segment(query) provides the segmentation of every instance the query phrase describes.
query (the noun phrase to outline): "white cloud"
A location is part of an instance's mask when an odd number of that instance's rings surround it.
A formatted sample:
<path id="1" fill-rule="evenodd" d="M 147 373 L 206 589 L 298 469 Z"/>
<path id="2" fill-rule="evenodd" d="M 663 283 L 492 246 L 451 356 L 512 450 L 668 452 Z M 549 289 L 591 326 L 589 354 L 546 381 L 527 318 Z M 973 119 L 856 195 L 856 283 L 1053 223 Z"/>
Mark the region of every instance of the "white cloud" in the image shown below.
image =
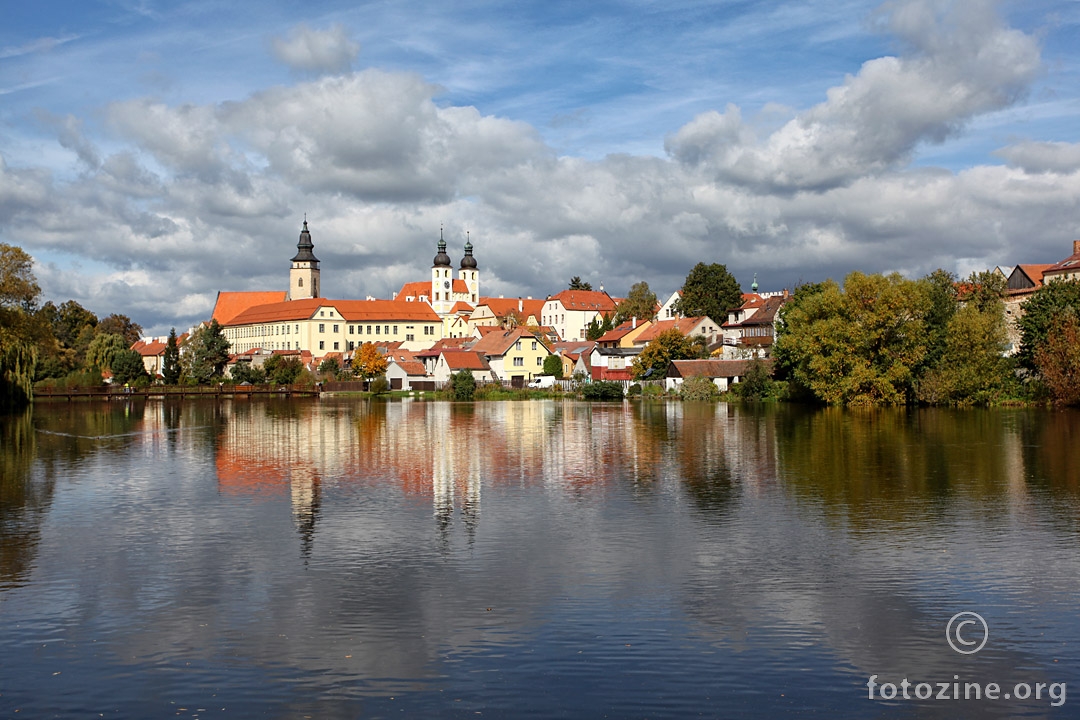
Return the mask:
<path id="1" fill-rule="evenodd" d="M 348 33 L 342 25 L 336 24 L 325 30 L 315 30 L 303 23 L 293 28 L 288 39 L 274 38 L 272 44 L 275 57 L 293 69 L 308 72 L 340 73 L 348 71 L 359 52 L 359 45 L 350 38 Z"/>
<path id="2" fill-rule="evenodd" d="M 1073 173 L 1080 169 L 1080 143 L 1023 141 L 998 150 L 994 153 L 1003 158 L 1010 166 L 1021 168 L 1030 173 Z"/>

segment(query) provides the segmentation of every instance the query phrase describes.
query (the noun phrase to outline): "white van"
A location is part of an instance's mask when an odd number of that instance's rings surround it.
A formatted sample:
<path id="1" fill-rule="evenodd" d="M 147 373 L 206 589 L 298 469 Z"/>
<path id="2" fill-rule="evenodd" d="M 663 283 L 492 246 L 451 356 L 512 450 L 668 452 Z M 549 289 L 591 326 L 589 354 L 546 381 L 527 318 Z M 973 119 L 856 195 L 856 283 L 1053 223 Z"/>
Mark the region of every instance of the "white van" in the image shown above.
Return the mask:
<path id="1" fill-rule="evenodd" d="M 538 375 L 528 382 L 528 387 L 533 388 L 550 388 L 554 386 L 556 378 L 552 375 Z"/>

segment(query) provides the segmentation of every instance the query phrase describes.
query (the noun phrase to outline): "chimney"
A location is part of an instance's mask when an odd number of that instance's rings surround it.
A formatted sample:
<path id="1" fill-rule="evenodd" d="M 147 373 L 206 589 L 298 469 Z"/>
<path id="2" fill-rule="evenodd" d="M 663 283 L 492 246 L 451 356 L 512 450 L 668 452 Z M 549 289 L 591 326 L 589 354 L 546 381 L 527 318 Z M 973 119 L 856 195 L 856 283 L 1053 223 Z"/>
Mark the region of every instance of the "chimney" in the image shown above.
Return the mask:
<path id="1" fill-rule="evenodd" d="M 397 292 L 398 291 L 393 291 L 392 294 L 392 300 L 396 300 Z"/>
<path id="2" fill-rule="evenodd" d="M 1073 255 L 1080 254 L 1080 240 L 1074 240 L 1073 243 Z"/>
<path id="3" fill-rule="evenodd" d="M 635 317 L 632 317 L 632 329 L 636 329 L 637 321 L 636 315 Z"/>
<path id="4" fill-rule="evenodd" d="M 519 298 L 518 305 L 518 311 L 521 312 L 523 311 L 523 302 L 521 298 Z"/>

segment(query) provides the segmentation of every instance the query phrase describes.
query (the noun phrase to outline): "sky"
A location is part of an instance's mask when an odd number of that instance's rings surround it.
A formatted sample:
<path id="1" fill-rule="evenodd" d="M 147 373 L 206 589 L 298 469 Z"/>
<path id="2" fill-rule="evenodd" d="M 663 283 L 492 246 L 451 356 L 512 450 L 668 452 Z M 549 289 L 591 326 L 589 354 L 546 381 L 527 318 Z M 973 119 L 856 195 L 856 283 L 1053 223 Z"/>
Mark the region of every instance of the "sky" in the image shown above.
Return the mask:
<path id="1" fill-rule="evenodd" d="M 30 252 L 45 301 L 75 300 L 100 315 L 123 313 L 157 336 L 208 319 L 218 291 L 286 289 L 289 265 L 306 215 L 321 266 L 324 295 L 333 298 L 388 298 L 406 281 L 427 279 L 441 231 L 456 267 L 467 237 L 475 247 L 483 295 L 546 297 L 577 276 L 618 296 L 643 279 L 664 300 L 698 262 L 725 264 L 747 292 L 756 275 L 761 290 L 779 290 L 861 271 L 921 276 L 937 268 L 958 272 L 1062 260 L 1080 237 L 1080 8 L 1078 0 L 861 2 L 857 0 L 528 2 L 387 0 L 383 2 L 159 2 L 151 0 L 41 2 L 5 5 L 0 26 L 0 240 Z"/>

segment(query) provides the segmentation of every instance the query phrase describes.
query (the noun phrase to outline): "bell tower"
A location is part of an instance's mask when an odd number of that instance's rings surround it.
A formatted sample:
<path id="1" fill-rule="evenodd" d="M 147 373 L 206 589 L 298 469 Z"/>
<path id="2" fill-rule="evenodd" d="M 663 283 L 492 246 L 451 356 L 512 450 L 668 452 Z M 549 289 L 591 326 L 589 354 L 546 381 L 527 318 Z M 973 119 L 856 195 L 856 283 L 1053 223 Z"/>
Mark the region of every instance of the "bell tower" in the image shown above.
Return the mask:
<path id="1" fill-rule="evenodd" d="M 434 258 L 431 273 L 431 294 L 428 299 L 435 312 L 441 315 L 448 312 L 453 305 L 452 296 L 452 288 L 453 282 L 450 257 L 446 254 L 446 243 L 443 237 L 442 231 L 440 227 L 440 239 L 438 245 L 438 252 Z"/>
<path id="2" fill-rule="evenodd" d="M 288 300 L 295 300 L 320 297 L 320 275 L 319 262 L 313 253 L 313 245 L 305 216 L 302 230 L 297 247 L 298 251 L 291 261 Z"/>
<path id="3" fill-rule="evenodd" d="M 459 277 L 465 282 L 468 289 L 469 297 L 467 302 L 475 307 L 479 300 L 479 277 L 477 263 L 473 255 L 473 245 L 467 235 L 467 241 L 464 247 L 464 255 L 460 264 Z"/>

